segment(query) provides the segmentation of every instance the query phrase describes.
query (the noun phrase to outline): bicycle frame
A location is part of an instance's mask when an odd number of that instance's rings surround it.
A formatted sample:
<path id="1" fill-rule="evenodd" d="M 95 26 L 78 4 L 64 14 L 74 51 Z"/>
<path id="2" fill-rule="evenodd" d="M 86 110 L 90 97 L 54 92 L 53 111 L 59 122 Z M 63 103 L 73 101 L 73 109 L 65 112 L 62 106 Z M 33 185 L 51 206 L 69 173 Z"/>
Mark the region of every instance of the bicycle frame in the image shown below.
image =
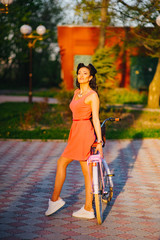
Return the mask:
<path id="1" fill-rule="evenodd" d="M 93 195 L 94 194 L 99 194 L 98 191 L 98 170 L 97 166 L 99 163 L 100 169 L 100 173 L 102 181 L 103 188 L 104 190 L 104 182 L 103 178 L 102 165 L 102 159 L 100 155 L 101 154 L 96 154 L 94 155 L 90 155 L 90 156 L 87 161 L 88 169 L 89 170 L 89 164 L 92 164 L 93 168 L 93 174 L 94 178 L 93 179 L 93 184 L 92 182 L 90 174 L 90 172 L 89 172 L 90 180 L 92 188 Z"/>
<path id="2" fill-rule="evenodd" d="M 99 194 L 98 189 L 98 169 L 97 165 L 99 164 L 100 168 L 101 182 L 102 180 L 103 192 L 102 192 L 104 195 L 105 191 L 105 186 L 103 177 L 102 166 L 102 162 L 103 164 L 103 165 L 107 173 L 108 178 L 109 176 L 110 185 L 113 189 L 113 183 L 112 178 L 113 174 L 111 174 L 110 170 L 107 163 L 106 162 L 104 158 L 101 158 L 100 154 L 96 154 L 94 155 L 90 155 L 90 156 L 87 161 L 88 169 L 89 172 L 89 164 L 92 164 L 93 168 L 93 173 L 94 179 L 93 177 L 93 182 L 92 182 L 90 174 L 90 171 L 89 173 L 90 181 L 92 188 L 92 189 L 93 194 Z"/>

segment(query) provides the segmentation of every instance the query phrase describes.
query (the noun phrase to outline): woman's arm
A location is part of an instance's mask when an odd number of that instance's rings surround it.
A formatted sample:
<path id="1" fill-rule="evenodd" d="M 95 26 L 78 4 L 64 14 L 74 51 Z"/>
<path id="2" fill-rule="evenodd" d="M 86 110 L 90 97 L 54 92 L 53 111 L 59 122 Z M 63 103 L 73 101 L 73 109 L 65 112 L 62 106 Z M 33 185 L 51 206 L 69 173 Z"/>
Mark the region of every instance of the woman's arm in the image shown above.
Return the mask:
<path id="1" fill-rule="evenodd" d="M 91 94 L 90 97 L 90 102 L 92 110 L 92 119 L 94 127 L 97 137 L 97 142 L 98 142 L 97 146 L 95 150 L 95 154 L 98 150 L 101 156 L 102 157 L 103 157 L 102 142 L 102 138 L 101 129 L 99 117 L 99 99 L 97 94 L 95 93 L 96 94 Z"/>

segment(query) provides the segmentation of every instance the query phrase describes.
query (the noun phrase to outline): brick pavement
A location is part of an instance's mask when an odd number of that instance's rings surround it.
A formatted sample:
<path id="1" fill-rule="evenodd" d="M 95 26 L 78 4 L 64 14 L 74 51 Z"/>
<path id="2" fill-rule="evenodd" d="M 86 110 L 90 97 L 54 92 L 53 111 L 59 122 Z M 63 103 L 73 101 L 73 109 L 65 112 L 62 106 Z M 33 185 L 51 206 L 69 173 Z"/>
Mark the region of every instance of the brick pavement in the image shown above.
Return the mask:
<path id="1" fill-rule="evenodd" d="M 144 140 L 123 140 L 107 141 L 104 151 L 107 161 L 112 172 L 115 173 L 114 182 L 114 196 L 109 206 L 103 205 L 104 215 L 103 223 L 101 226 L 97 225 L 96 220 L 84 220 L 71 217 L 73 211 L 78 209 L 84 204 L 85 198 L 84 182 L 79 163 L 75 161 L 70 164 L 67 170 L 67 178 L 62 191 L 61 197 L 66 200 L 66 205 L 56 213 L 49 217 L 45 217 L 44 215 L 53 186 L 56 168 L 56 162 L 66 144 L 65 142 L 51 141 L 47 142 L 35 141 L 0 141 L 0 187 L 1 191 L 0 198 L 0 239 L 15 240 L 30 239 L 43 240 L 52 239 L 60 240 L 64 239 L 68 240 L 95 239 L 120 240 L 131 239 L 129 240 L 153 239 L 157 240 L 160 239 L 160 149 L 160 139 L 146 139 Z"/>

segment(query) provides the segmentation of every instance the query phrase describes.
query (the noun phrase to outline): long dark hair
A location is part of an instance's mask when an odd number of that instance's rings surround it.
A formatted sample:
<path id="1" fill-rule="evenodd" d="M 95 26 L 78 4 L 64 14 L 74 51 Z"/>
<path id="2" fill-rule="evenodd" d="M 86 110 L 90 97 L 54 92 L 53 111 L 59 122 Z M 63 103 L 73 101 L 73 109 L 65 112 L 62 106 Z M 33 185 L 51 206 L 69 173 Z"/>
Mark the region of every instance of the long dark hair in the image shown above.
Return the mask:
<path id="1" fill-rule="evenodd" d="M 90 76 L 92 76 L 92 78 L 89 82 L 89 86 L 95 91 L 97 92 L 98 88 L 96 82 L 96 78 L 95 73 L 96 75 L 97 71 L 93 65 L 92 64 L 86 65 L 83 64 L 85 63 L 79 63 L 77 67 L 77 69 L 76 73 L 78 74 L 79 69 L 83 67 L 88 68 L 90 72 Z M 76 85 L 79 89 L 80 87 L 80 82 L 79 84 L 78 79 L 76 79 Z"/>

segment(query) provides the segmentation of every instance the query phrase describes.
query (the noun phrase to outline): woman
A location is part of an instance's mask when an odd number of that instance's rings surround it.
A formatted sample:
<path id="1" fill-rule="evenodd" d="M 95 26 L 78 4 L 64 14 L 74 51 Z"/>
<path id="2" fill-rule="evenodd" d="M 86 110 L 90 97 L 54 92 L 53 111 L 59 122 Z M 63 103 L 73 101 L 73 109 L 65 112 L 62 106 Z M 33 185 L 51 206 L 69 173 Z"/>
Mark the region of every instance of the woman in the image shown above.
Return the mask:
<path id="1" fill-rule="evenodd" d="M 85 186 L 86 198 L 85 205 L 78 211 L 73 213 L 72 216 L 77 217 L 91 219 L 95 217 L 94 212 L 92 206 L 92 202 L 93 196 L 91 193 L 91 187 L 87 164 L 87 160 L 90 154 L 91 147 L 95 140 L 95 132 L 97 137 L 97 146 L 95 152 L 99 151 L 100 155 L 103 156 L 102 145 L 102 140 L 100 123 L 99 118 L 99 100 L 98 96 L 96 92 L 97 87 L 96 84 L 96 79 L 95 75 L 97 72 L 92 63 L 86 66 L 82 63 L 80 63 L 77 68 L 77 79 L 76 84 L 78 88 L 75 90 L 73 98 L 70 104 L 71 109 L 73 114 L 73 121 L 70 132 L 67 146 L 61 156 L 58 160 L 57 165 L 57 169 L 55 181 L 55 185 L 53 193 L 51 200 L 49 198 L 49 206 L 45 214 L 47 217 L 62 207 L 65 203 L 60 197 L 61 190 L 66 177 L 66 169 L 69 163 L 70 163 L 74 160 L 79 160 L 81 166 L 85 181 Z M 93 126 L 90 120 L 91 116 L 92 118 Z M 91 175 L 91 168 L 90 173 Z"/>

